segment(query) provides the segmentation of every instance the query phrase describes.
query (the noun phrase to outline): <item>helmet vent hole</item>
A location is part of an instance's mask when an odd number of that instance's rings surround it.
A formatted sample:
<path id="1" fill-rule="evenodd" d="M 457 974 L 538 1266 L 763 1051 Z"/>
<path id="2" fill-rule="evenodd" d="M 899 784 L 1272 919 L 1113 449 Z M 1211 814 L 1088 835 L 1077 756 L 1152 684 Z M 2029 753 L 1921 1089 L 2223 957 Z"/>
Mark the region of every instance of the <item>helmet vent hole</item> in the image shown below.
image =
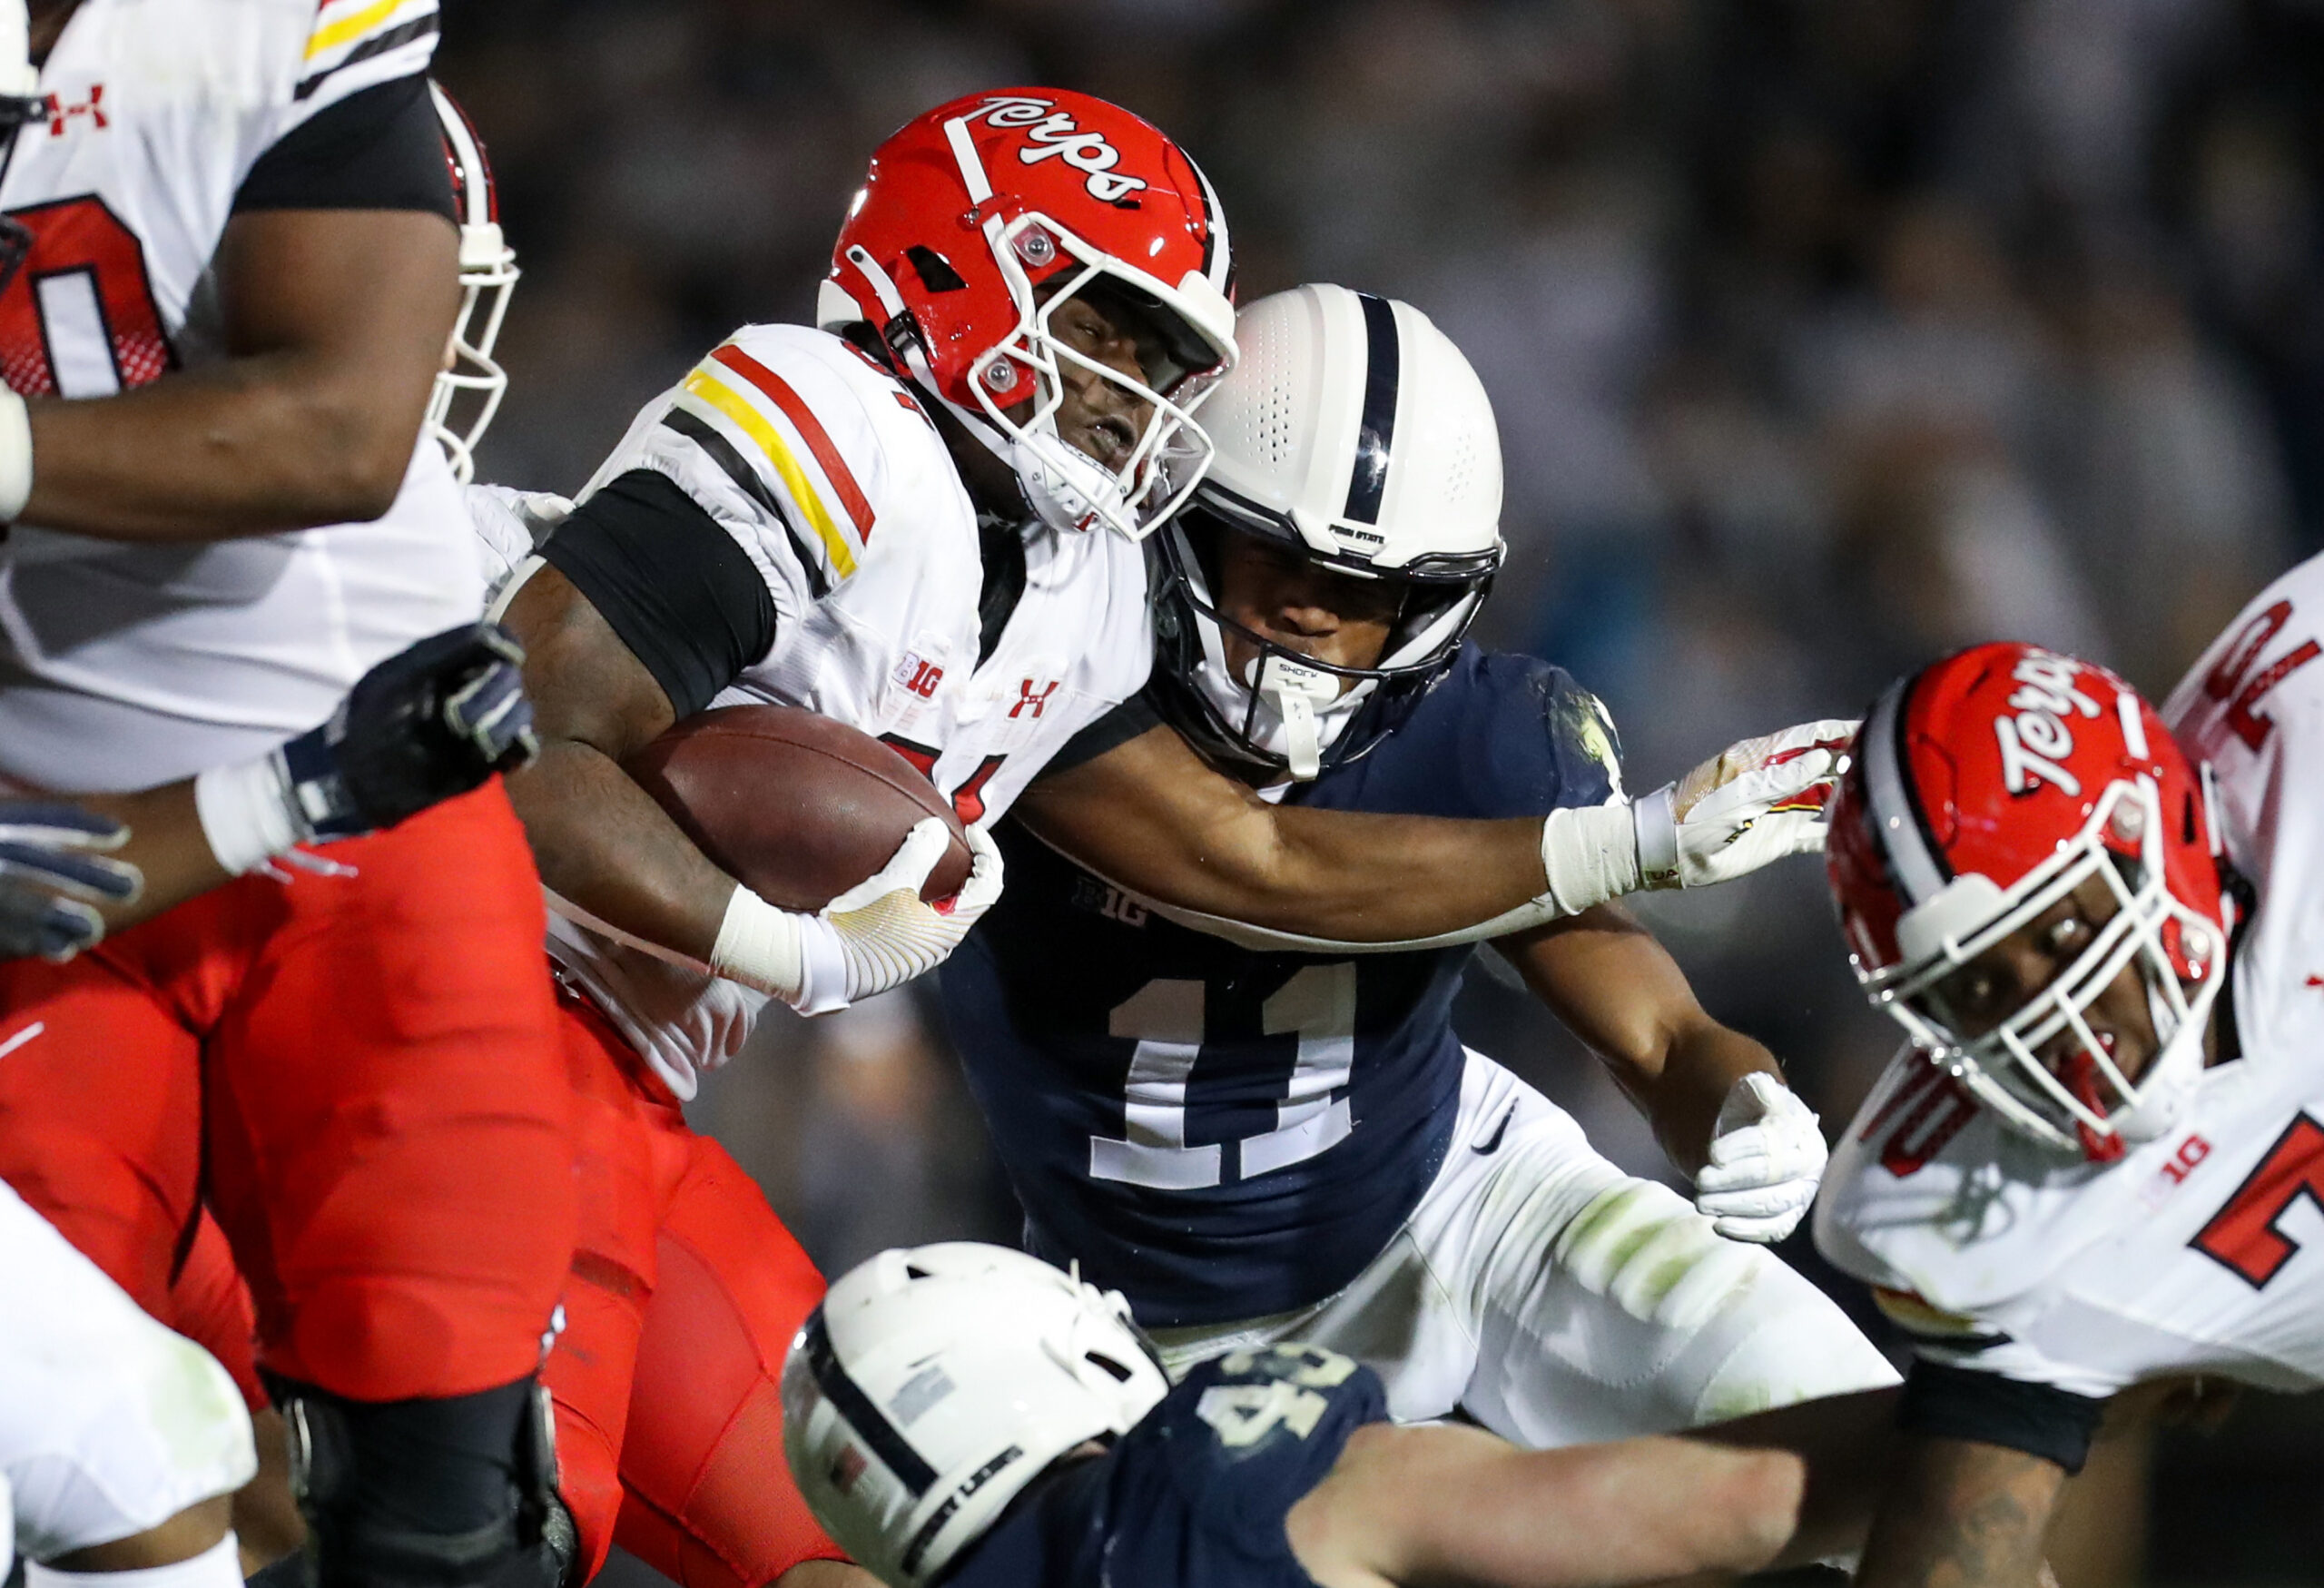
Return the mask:
<path id="1" fill-rule="evenodd" d="M 1127 1383 L 1132 1375 L 1132 1370 L 1128 1366 L 1109 1357 L 1096 1352 L 1085 1353 L 1085 1359 L 1103 1370 L 1118 1383 Z"/>
<path id="2" fill-rule="evenodd" d="M 966 290 L 968 283 L 944 256 L 924 244 L 913 244 L 906 250 L 906 255 L 927 291 L 933 294 Z"/>
<path id="3" fill-rule="evenodd" d="M 905 1273 L 908 1279 L 917 1280 L 929 1278 L 932 1277 L 930 1271 L 915 1265 L 906 1264 Z"/>

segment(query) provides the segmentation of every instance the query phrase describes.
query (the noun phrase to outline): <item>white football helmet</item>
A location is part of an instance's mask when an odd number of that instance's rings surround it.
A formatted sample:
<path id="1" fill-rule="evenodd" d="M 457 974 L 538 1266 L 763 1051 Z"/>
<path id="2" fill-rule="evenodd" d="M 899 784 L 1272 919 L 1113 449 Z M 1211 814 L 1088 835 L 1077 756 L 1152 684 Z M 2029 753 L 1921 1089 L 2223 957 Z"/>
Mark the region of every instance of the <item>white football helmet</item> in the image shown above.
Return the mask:
<path id="1" fill-rule="evenodd" d="M 1009 1503 L 1057 1458 L 1087 1440 L 1127 1433 L 1167 1393 L 1167 1379 L 1118 1293 L 1103 1293 L 1035 1258 L 1000 1247 L 958 1242 L 883 1252 L 841 1277 L 794 1339 L 782 1374 L 786 1455 L 795 1481 L 817 1521 L 858 1563 L 897 1588 L 921 1588 L 990 1527 Z"/>
<path id="2" fill-rule="evenodd" d="M 1159 536 L 1165 566 L 1157 594 L 1158 680 L 1176 723 L 1215 755 L 1270 775 L 1314 778 L 1323 766 L 1357 758 L 1398 724 L 1449 666 L 1501 564 L 1502 460 L 1491 403 L 1477 375 L 1455 346 L 1413 306 L 1332 285 L 1305 285 L 1251 304 L 1236 321 L 1240 361 L 1210 395 L 1203 416 L 1216 455 L 1186 510 Z M 1399 615 L 1379 663 L 1362 668 L 1325 665 L 1235 624 L 1218 606 L 1216 546 L 1230 532 L 1285 544 L 1336 573 L 1399 586 Z M 1235 628 L 1259 651 L 1242 676 L 1230 674 L 1223 645 L 1225 629 Z"/>
<path id="3" fill-rule="evenodd" d="M 474 478 L 474 450 L 497 414 L 508 385 L 507 374 L 493 355 L 513 289 L 521 275 L 498 222 L 497 191 L 484 144 L 463 111 L 441 87 L 431 80 L 429 88 L 444 140 L 459 222 L 459 280 L 463 293 L 451 342 L 450 366 L 438 372 L 425 419 L 427 429 L 444 448 L 458 480 L 465 485 Z M 454 404 L 466 397 L 476 404 L 463 424 L 454 419 Z"/>

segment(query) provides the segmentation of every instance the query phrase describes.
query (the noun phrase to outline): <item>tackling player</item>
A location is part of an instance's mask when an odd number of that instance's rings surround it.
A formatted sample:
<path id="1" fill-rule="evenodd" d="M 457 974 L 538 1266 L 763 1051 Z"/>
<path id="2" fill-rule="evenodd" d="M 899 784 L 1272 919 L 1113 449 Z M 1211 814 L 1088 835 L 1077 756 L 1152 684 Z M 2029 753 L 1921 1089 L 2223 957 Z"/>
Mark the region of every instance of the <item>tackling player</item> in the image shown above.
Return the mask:
<path id="1" fill-rule="evenodd" d="M 2052 1511 L 2112 1396 L 2212 1377 L 2290 1391 L 2324 1385 L 2324 1269 L 2292 1208 L 2324 1192 L 2324 1018 L 2315 991 L 2324 902 L 2313 791 L 2324 784 L 2324 668 L 2317 668 L 2324 560 L 2309 560 L 2264 591 L 2195 666 L 2160 714 L 2107 670 L 2026 645 L 1986 645 L 1934 664 L 1880 697 L 1833 806 L 1829 871 L 1842 927 L 1866 992 L 1912 1036 L 1837 1151 L 1816 1226 L 1820 1248 L 1860 1278 L 1918 1345 L 1901 1408 L 1905 1451 L 1876 1520 L 1858 1581 L 1883 1588 L 1940 1583 L 2031 1588 Z"/>
<path id="2" fill-rule="evenodd" d="M 37 6 L 19 94 L 47 123 L 14 138 L 0 199 L 25 266 L 0 297 L 0 774 L 37 786 L 123 793 L 266 764 L 276 747 L 329 715 L 373 664 L 478 613 L 482 583 L 455 481 L 419 429 L 458 307 L 450 192 L 424 74 L 438 28 L 433 0 L 58 0 Z M 324 1582 L 510 1583 L 542 1569 L 545 1503 L 533 1377 L 572 1248 L 571 1148 L 535 871 L 497 784 L 333 849 L 323 869 L 239 877 L 60 964 L 18 960 L 0 969 L 0 1171 L 142 1303 L 159 1306 L 204 1189 L 256 1293 L 261 1361 L 296 1427 Z M 279 785 L 215 788 L 252 824 L 220 857 L 256 865 L 285 812 Z"/>
<path id="3" fill-rule="evenodd" d="M 787 1455 L 802 1488 L 828 1528 L 895 1588 L 1276 1588 L 1455 1582 L 1525 1588 L 1654 1581 L 1764 1567 L 1789 1537 L 1802 1491 L 1797 1458 L 1660 1437 L 1551 1452 L 1522 1452 L 1473 1427 L 1393 1425 L 1378 1379 L 1346 1356 L 1311 1346 L 1276 1343 L 1204 1364 L 1173 1388 L 1120 1300 L 1021 1254 L 959 1242 L 881 1254 L 841 1278 L 803 1331 L 783 1371 Z"/>
<path id="4" fill-rule="evenodd" d="M 1167 921 L 1120 882 L 1157 874 L 1153 797 L 1117 804 L 1103 794 L 1147 739 L 1180 735 L 1291 807 L 1352 825 L 1397 814 L 1541 821 L 1551 810 L 1600 827 L 1608 857 L 1635 843 L 1604 708 L 1556 667 L 1462 642 L 1500 559 L 1498 451 L 1488 398 L 1460 352 L 1415 309 L 1334 287 L 1306 286 L 1248 307 L 1237 325 L 1245 357 L 1205 409 L 1219 449 L 1212 470 L 1165 535 L 1160 661 L 1146 697 L 1054 760 L 1002 835 L 1012 886 L 941 979 L 955 1040 L 1039 1253 L 1124 1292 L 1175 1371 L 1228 1350 L 1293 1339 L 1346 1352 L 1378 1371 L 1400 1420 L 1466 1413 L 1512 1441 L 1540 1446 L 1680 1427 L 1895 1379 L 1884 1360 L 1804 1278 L 1745 1240 L 1779 1239 L 1813 1198 L 1824 1144 L 1764 1048 L 1710 1020 L 1655 940 L 1609 905 L 1494 943 L 1642 1103 L 1676 1162 L 1700 1176 L 1702 1211 L 1597 1156 L 1569 1116 L 1456 1038 L 1449 1019 L 1467 947 L 1260 952 Z M 1777 854 L 1816 841 L 1818 813 L 1761 807 L 1748 841 Z M 1828 775 L 1829 754 L 1811 747 L 1777 768 L 1807 781 Z M 1846 737 L 1846 723 L 1800 732 L 1801 745 Z M 1640 885 L 1635 848 L 1620 877 L 1606 893 Z"/>
<path id="5" fill-rule="evenodd" d="M 839 240 L 823 318 L 839 333 L 746 327 L 645 411 L 575 509 L 505 492 L 478 499 L 480 525 L 513 567 L 506 616 L 531 652 L 526 678 L 543 721 L 544 759 L 512 786 L 558 902 L 552 935 L 583 1121 L 586 1211 L 566 1346 L 551 1358 L 566 1494 L 591 1571 L 613 1538 L 670 1572 L 764 1582 L 821 1549 L 802 1511 L 766 1504 L 772 1373 L 822 1283 L 731 1159 L 685 1128 L 678 1104 L 739 1045 L 758 1001 L 772 993 L 812 1011 L 891 983 L 941 960 L 990 896 L 990 867 L 949 919 L 917 902 L 918 871 L 882 873 L 890 917 L 783 913 L 712 866 L 619 766 L 673 723 L 714 704 L 763 700 L 805 706 L 888 737 L 949 794 L 977 842 L 1059 746 L 1144 683 L 1151 653 L 1141 535 L 1185 493 L 1155 466 L 1166 453 L 1198 467 L 1209 446 L 1180 399 L 1231 353 L 1225 222 L 1191 163 L 1149 126 L 1086 95 L 1029 90 L 974 96 L 920 116 L 883 145 Z M 1524 887 L 1460 888 L 1439 924 L 1462 927 L 1539 893 L 1542 822 L 1512 824 Z"/>

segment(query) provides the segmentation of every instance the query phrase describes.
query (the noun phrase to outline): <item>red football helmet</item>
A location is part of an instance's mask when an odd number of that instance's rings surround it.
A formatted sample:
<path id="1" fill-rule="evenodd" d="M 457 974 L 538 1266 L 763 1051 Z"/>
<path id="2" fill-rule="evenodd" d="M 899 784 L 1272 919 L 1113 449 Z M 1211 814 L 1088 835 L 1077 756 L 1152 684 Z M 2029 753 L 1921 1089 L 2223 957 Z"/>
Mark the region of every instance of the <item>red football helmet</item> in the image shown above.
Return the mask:
<path id="1" fill-rule="evenodd" d="M 498 222 L 497 192 L 483 142 L 458 104 L 432 80 L 429 87 L 444 143 L 459 223 L 459 278 L 463 294 L 452 338 L 453 362 L 438 375 L 425 420 L 428 431 L 443 446 L 459 480 L 465 484 L 474 477 L 474 449 L 497 414 L 508 385 L 508 375 L 493 356 L 511 292 L 520 274 Z M 466 394 L 474 396 L 478 407 L 465 424 L 454 426 L 452 405 Z"/>
<path id="2" fill-rule="evenodd" d="M 1053 89 L 1011 89 L 965 97 L 916 117 L 879 148 L 840 233 L 817 317 L 825 330 L 868 321 L 903 373 L 945 406 L 1014 470 L 1034 514 L 1059 529 L 1103 523 L 1137 539 L 1168 517 L 1208 467 L 1209 445 L 1192 411 L 1235 356 L 1230 254 L 1225 221 L 1210 185 L 1181 149 L 1142 119 L 1095 97 Z M 1064 346 L 1049 333 L 1049 318 L 1068 297 L 1095 289 L 1129 304 L 1160 339 L 1163 354 L 1140 385 Z M 1060 439 L 1054 425 L 1067 362 L 1096 374 L 1152 407 L 1147 428 L 1118 469 L 1109 469 Z M 1002 410 L 1029 399 L 1033 410 L 1020 422 Z"/>
<path id="3" fill-rule="evenodd" d="M 1866 719 L 1830 811 L 1827 871 L 1854 966 L 1871 1000 L 2020 1132 L 2102 1163 L 2171 1127 L 2202 1066 L 2202 1037 L 2211 1002 L 2226 979 L 2230 925 L 2202 781 L 2152 707 L 2108 670 L 2027 645 L 1990 643 L 1945 659 L 1889 688 Z M 1939 983 L 2093 877 L 2105 881 L 2118 906 L 2073 962 L 1989 1032 L 1967 1035 L 1948 1026 Z M 2160 1049 L 2135 1083 L 2122 1073 L 2083 1012 L 2132 963 L 2140 967 Z"/>

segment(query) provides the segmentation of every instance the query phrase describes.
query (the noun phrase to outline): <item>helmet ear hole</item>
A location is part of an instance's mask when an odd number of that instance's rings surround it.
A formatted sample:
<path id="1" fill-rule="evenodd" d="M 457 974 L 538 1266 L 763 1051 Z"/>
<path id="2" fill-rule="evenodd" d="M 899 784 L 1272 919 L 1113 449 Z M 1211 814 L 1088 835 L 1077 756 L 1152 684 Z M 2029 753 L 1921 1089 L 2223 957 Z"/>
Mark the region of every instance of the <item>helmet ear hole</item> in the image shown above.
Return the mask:
<path id="1" fill-rule="evenodd" d="M 1132 1376 L 1132 1370 L 1129 1366 L 1095 1351 L 1085 1353 L 1085 1359 L 1098 1366 L 1118 1383 L 1127 1383 Z"/>
<path id="2" fill-rule="evenodd" d="M 925 289 L 933 294 L 966 291 L 968 282 L 943 255 L 924 244 L 914 243 L 906 250 L 906 255 Z"/>

